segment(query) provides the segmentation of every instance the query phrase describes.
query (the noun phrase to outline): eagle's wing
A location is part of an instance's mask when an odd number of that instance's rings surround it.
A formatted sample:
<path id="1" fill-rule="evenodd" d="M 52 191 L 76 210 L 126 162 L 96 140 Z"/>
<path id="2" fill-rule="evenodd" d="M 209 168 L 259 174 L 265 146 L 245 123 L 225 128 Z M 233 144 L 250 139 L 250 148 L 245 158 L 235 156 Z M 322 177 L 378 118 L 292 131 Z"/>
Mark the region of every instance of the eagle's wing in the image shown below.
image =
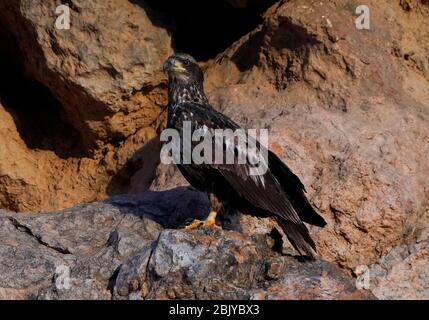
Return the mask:
<path id="1" fill-rule="evenodd" d="M 249 161 L 243 164 L 239 164 L 237 160 L 238 153 L 246 151 L 234 149 L 234 155 L 235 159 L 233 164 L 217 163 L 203 165 L 211 169 L 217 170 L 226 180 L 240 195 L 254 206 L 263 210 L 271 212 L 282 227 L 292 243 L 299 252 L 303 252 L 310 256 L 313 256 L 311 249 L 316 250 L 315 245 L 309 234 L 307 229 L 301 220 L 284 190 L 274 174 L 268 166 L 266 172 L 259 175 L 250 175 L 251 170 L 256 167 Z M 210 107 L 188 102 L 177 104 L 169 122 L 170 127 L 182 128 L 181 121 L 192 121 L 192 130 L 205 128 L 212 131 L 215 129 L 230 129 L 234 130 L 240 128 L 237 124 L 227 117 Z M 226 150 L 225 141 L 214 139 L 213 142 L 216 147 Z M 299 189 L 304 187 L 296 176 L 298 181 L 294 181 Z M 256 142 L 257 150 L 265 147 Z M 247 155 L 247 158 L 254 157 L 255 154 Z M 222 142 L 222 146 L 215 145 Z M 267 160 L 269 161 L 270 155 Z"/>
<path id="2" fill-rule="evenodd" d="M 290 200 L 302 221 L 321 227 L 325 227 L 326 222 L 320 214 L 312 207 L 304 193 L 306 191 L 304 186 L 297 176 L 273 153 L 269 151 L 269 167 L 284 191 L 288 194 Z"/>

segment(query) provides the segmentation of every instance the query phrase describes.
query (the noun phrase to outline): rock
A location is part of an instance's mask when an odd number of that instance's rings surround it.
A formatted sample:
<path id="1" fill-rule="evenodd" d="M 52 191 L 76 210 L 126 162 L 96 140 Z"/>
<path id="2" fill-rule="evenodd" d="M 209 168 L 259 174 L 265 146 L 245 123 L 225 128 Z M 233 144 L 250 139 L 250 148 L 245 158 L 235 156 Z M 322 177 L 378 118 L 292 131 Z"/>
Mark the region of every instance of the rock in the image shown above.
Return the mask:
<path id="1" fill-rule="evenodd" d="M 387 1 L 368 1 L 371 12 L 371 30 L 358 30 L 353 23 L 356 17 L 353 5 L 337 2 L 288 1 L 272 7 L 264 15 L 264 22 L 255 30 L 242 38 L 206 66 L 205 73 L 207 91 L 212 104 L 245 128 L 269 128 L 270 147 L 301 179 L 306 187 L 310 200 L 328 222 L 324 229 L 312 227 L 310 231 L 317 244 L 320 256 L 352 272 L 359 266 L 374 264 L 403 242 L 409 230 L 419 225 L 429 226 L 429 219 L 422 217 L 427 208 L 429 187 L 427 155 L 429 151 L 428 103 L 429 97 L 427 58 L 429 54 L 429 46 L 420 42 L 429 35 L 426 22 L 429 17 L 428 7 L 413 1 L 420 9 L 405 13 L 399 4 L 393 5 Z M 156 191 L 184 184 L 179 172 L 159 167 L 151 187 Z M 242 231 L 254 231 L 257 224 L 260 233 L 269 233 L 273 225 L 270 221 L 261 222 L 250 217 L 241 217 Z M 284 251 L 289 251 L 288 241 L 284 241 Z"/>
<path id="2" fill-rule="evenodd" d="M 368 274 L 370 281 L 370 285 L 369 289 L 380 299 L 398 299 L 425 300 L 429 299 L 429 273 L 428 269 L 429 257 L 429 243 L 427 238 L 426 241 L 416 244 L 408 246 L 398 246 L 393 249 L 374 264 L 369 267 Z"/>
<path id="3" fill-rule="evenodd" d="M 299 262 L 296 257 L 280 255 L 271 250 L 269 237 L 265 235 L 247 236 L 235 231 L 164 229 L 186 218 L 196 217 L 188 214 L 200 203 L 199 193 L 187 188 L 179 188 L 166 192 L 149 192 L 139 196 L 117 196 L 106 201 L 77 206 L 63 211 L 40 214 L 18 214 L 4 211 L 0 213 L 0 298 L 11 299 L 197 299 L 205 298 L 220 299 L 275 299 L 286 297 L 297 299 L 316 297 L 323 299 L 355 298 L 372 299 L 374 295 L 364 290 L 356 290 L 354 279 L 332 264 L 323 261 L 311 262 Z M 185 199 L 174 203 L 163 203 L 163 199 Z"/>
<path id="4" fill-rule="evenodd" d="M 58 208 L 69 207 L 82 201 L 87 202 L 106 197 L 106 194 L 123 193 L 122 182 L 129 181 L 129 168 L 136 166 L 146 173 L 139 175 L 139 180 L 134 191 L 144 190 L 150 183 L 145 180 L 152 175 L 157 162 L 150 159 L 143 160 L 143 157 L 156 155 L 159 149 L 157 142 L 151 139 L 157 134 L 152 128 L 142 129 L 125 141 L 117 151 L 110 151 L 102 158 L 98 156 L 94 158 L 82 157 L 74 157 L 63 159 L 50 150 L 30 149 L 26 144 L 17 128 L 13 112 L 3 107 L 0 102 L 0 142 L 1 146 L 0 151 L 0 207 L 19 212 L 37 211 Z M 140 149 L 136 154 L 135 148 Z"/>
<path id="5" fill-rule="evenodd" d="M 115 293 L 115 297 L 119 298 L 124 297 L 129 297 L 134 293 L 141 297 L 147 295 L 147 284 L 146 280 L 148 275 L 147 269 L 149 261 L 151 257 L 154 247 L 157 243 L 153 243 L 150 245 L 145 247 L 143 251 L 135 256 L 128 262 L 121 267 L 114 285 Z"/>
<path id="6" fill-rule="evenodd" d="M 310 200 L 329 223 L 325 229 L 309 228 L 322 261 L 302 264 L 289 256 L 295 254 L 285 238 L 274 231 L 277 225 L 272 220 L 238 215 L 225 222 L 226 231 L 215 233 L 175 231 L 194 218 L 203 218 L 208 210 L 206 196 L 186 187 L 159 193 L 143 192 L 148 188 L 159 191 L 188 184 L 173 166 L 158 165 L 160 145 L 158 135 L 165 122 L 165 80 L 160 72 L 163 60 L 172 52 L 170 32 L 159 16 L 141 1 L 67 1 L 71 11 L 72 28 L 63 31 L 55 28 L 55 3 L 47 1 L 8 0 L 0 2 L 0 134 L 0 208 L 21 212 L 52 211 L 41 215 L 4 212 L 1 216 L 0 297 L 53 299 L 66 298 L 116 299 L 225 297 L 242 298 L 370 298 L 367 292 L 356 287 L 368 289 L 380 299 L 427 298 L 428 176 L 429 129 L 427 125 L 429 93 L 428 29 L 429 1 L 369 1 L 371 25 L 369 31 L 355 28 L 355 6 L 347 1 L 323 2 L 290 0 L 276 3 L 264 13 L 261 25 L 238 40 L 214 59 L 204 63 L 206 87 L 213 105 L 243 126 L 270 129 L 270 147 L 304 182 Z M 231 267 L 232 279 L 223 274 L 216 259 Z M 233 7 L 246 8 L 255 1 L 231 1 Z M 59 209 L 109 198 L 105 201 L 81 205 L 63 211 Z M 142 193 L 134 196 L 108 197 L 122 193 Z M 207 289 L 189 282 L 190 278 L 205 285 Z M 177 279 L 164 271 L 171 267 Z M 199 261 L 189 262 L 189 256 L 198 257 Z M 240 252 L 238 260 L 229 250 Z"/>
<path id="7" fill-rule="evenodd" d="M 267 248 L 258 248 L 261 244 L 242 237 L 234 232 L 223 232 L 217 231 L 205 233 L 205 231 L 183 232 L 166 230 L 161 235 L 149 266 L 156 280 L 153 284 L 154 289 L 149 291 L 147 298 L 212 299 L 249 299 L 249 289 L 256 283 L 262 281 L 264 272 L 264 262 L 267 257 Z"/>
<path id="8" fill-rule="evenodd" d="M 159 146 L 151 142 L 156 136 L 156 132 L 164 117 L 163 109 L 166 102 L 165 85 L 161 69 L 163 61 L 172 53 L 171 39 L 166 29 L 155 24 L 150 9 L 126 0 L 114 1 L 69 1 L 71 28 L 67 30 L 56 29 L 56 10 L 58 3 L 50 1 L 13 0 L 0 2 L 0 40 L 2 44 L 0 51 L 2 74 L 0 78 L 0 121 L 7 126 L 1 128 L 1 144 L 8 146 L 0 151 L 0 207 L 16 211 L 41 211 L 62 209 L 76 204 L 105 198 L 109 195 L 136 189 L 128 188 L 130 177 L 139 169 L 143 169 L 145 174 L 138 185 L 138 191 L 145 190 L 150 182 L 143 182 L 151 176 L 158 159 Z"/>
<path id="9" fill-rule="evenodd" d="M 171 40 L 166 30 L 153 24 L 150 10 L 133 4 L 126 0 L 114 1 L 87 1 L 71 0 L 69 7 L 72 27 L 67 30 L 60 30 L 55 27 L 57 5 L 52 2 L 40 0 L 36 1 L 21 0 L 19 1 L 3 1 L 0 7 L 1 11 L 0 19 L 9 31 L 17 38 L 22 54 L 26 56 L 25 65 L 32 77 L 46 85 L 62 103 L 70 121 L 82 134 L 83 142 L 90 146 L 96 144 L 99 140 L 106 142 L 130 136 L 140 128 L 149 126 L 159 115 L 165 100 L 158 100 L 162 73 L 161 67 L 164 60 L 172 53 Z"/>
<path id="10" fill-rule="evenodd" d="M 326 299 L 347 300 L 374 299 L 373 295 L 368 290 L 356 290 L 356 286 L 355 281 L 335 267 L 324 261 L 319 261 L 311 263 L 307 263 L 307 267 L 303 270 L 302 263 L 292 259 L 282 259 L 282 267 L 281 274 L 275 277 L 280 277 L 262 289 L 256 290 L 252 293 L 252 299 L 289 300 L 305 299 L 308 300 L 328 300 Z"/>

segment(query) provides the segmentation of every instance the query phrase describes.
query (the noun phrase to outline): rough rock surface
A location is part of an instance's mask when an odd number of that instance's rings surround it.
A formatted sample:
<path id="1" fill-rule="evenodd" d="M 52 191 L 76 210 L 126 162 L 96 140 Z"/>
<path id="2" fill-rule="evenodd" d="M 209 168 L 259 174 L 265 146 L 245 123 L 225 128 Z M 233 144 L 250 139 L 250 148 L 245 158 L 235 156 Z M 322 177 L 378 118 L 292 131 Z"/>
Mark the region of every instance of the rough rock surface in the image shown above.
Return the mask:
<path id="1" fill-rule="evenodd" d="M 54 95 L 60 99 L 73 124 L 81 133 L 85 143 L 91 146 L 99 141 L 107 141 L 130 136 L 139 128 L 150 125 L 159 115 L 162 102 L 150 95 L 151 91 L 156 90 L 162 79 L 161 65 L 171 52 L 171 40 L 166 30 L 156 26 L 151 20 L 151 12 L 131 3 L 127 0 L 113 1 L 70 1 L 71 25 L 70 30 L 60 30 L 55 27 L 57 5 L 54 1 L 32 0 L 1 1 L 1 19 L 6 28 L 16 36 L 30 73 L 35 79 L 47 85 Z"/>
<path id="2" fill-rule="evenodd" d="M 105 198 L 107 194 L 123 192 L 124 179 L 128 184 L 129 175 L 128 170 L 134 166 L 144 167 L 149 177 L 156 163 L 151 144 L 143 152 L 147 162 L 132 156 L 155 137 L 165 104 L 164 87 L 161 67 L 164 60 L 172 53 L 170 37 L 166 29 L 152 22 L 151 11 L 126 0 L 114 1 L 69 1 L 71 27 L 68 31 L 55 28 L 57 2 L 41 0 L 12 0 L 0 2 L 0 34 L 3 68 L 16 64 L 8 73 L 2 72 L 2 83 L 6 88 L 0 91 L 0 121 L 9 125 L 9 134 L 1 137 L 7 146 L 2 152 L 0 174 L 0 207 L 18 211 L 50 210 L 68 207 L 81 202 Z M 28 78 L 37 84 L 36 93 L 45 90 L 52 101 L 32 99 L 30 88 L 24 85 Z M 11 79 L 20 73 L 25 73 L 15 84 Z M 37 136 L 39 131 L 47 131 L 44 136 Z M 19 112 L 24 108 L 29 109 L 25 115 Z M 49 108 L 49 103 L 56 104 L 54 110 Z M 56 111 L 62 116 L 52 117 Z M 14 123 L 9 124 L 12 115 Z M 25 132 L 30 127 L 30 133 Z"/>
<path id="3" fill-rule="evenodd" d="M 413 232 L 411 238 L 405 238 L 403 242 L 377 261 L 376 263 L 366 268 L 364 273 L 358 277 L 358 282 L 361 279 L 366 279 L 367 285 L 358 287 L 369 289 L 380 299 L 429 299 L 429 228 L 419 225 Z M 429 210 L 425 215 L 427 220 L 429 214 Z"/>
<path id="4" fill-rule="evenodd" d="M 348 1 L 284 1 L 272 7 L 265 15 L 265 20 L 261 26 L 238 41 L 206 66 L 206 82 L 212 104 L 243 126 L 250 128 L 268 128 L 270 132 L 270 146 L 304 182 L 312 203 L 318 208 L 329 224 L 323 229 L 311 228 L 311 233 L 316 242 L 321 256 L 353 272 L 364 266 L 383 264 L 383 259 L 403 250 L 404 241 L 412 235 L 415 227 L 429 228 L 427 212 L 429 193 L 429 128 L 428 124 L 429 110 L 429 28 L 425 22 L 429 17 L 429 8 L 425 2 L 409 1 L 411 10 L 404 10 L 403 6 L 387 1 L 368 1 L 371 15 L 371 30 L 358 30 L 355 26 L 355 3 Z M 388 267 L 401 274 L 392 275 L 384 284 L 386 292 L 379 291 L 380 297 L 399 297 L 402 284 L 409 280 L 407 292 L 403 297 L 410 297 L 413 290 L 416 297 L 427 298 L 429 266 L 423 247 L 418 255 L 411 255 L 407 261 L 393 260 L 397 265 Z M 186 183 L 178 172 L 165 166 L 159 166 L 152 190 L 162 190 Z M 258 221 L 254 218 L 241 217 L 241 225 L 245 232 L 267 232 L 273 228 L 272 221 Z"/>
<path id="5" fill-rule="evenodd" d="M 214 293 L 188 282 L 197 274 L 202 284 L 214 289 L 218 285 L 205 279 L 207 264 L 195 269 L 180 254 L 182 248 L 200 257 L 206 254 L 214 259 L 233 259 L 219 248 L 221 244 L 236 249 L 231 241 L 248 245 L 243 264 L 251 267 L 235 266 L 237 278 L 221 293 L 241 297 L 273 298 L 292 297 L 349 297 L 354 294 L 350 280 L 321 272 L 333 263 L 357 278 L 359 285 L 369 289 L 379 298 L 429 298 L 428 216 L 429 182 L 429 106 L 429 5 L 427 0 L 367 1 L 371 19 L 371 30 L 358 30 L 355 26 L 357 1 L 344 0 L 332 1 L 291 0 L 277 2 L 265 14 L 261 25 L 204 65 L 207 88 L 212 104 L 244 127 L 270 128 L 270 146 L 304 182 L 310 199 L 329 223 L 325 229 L 310 228 L 324 261 L 306 266 L 316 280 L 307 282 L 296 272 L 295 261 L 283 256 L 273 258 L 283 260 L 272 268 L 289 271 L 273 279 L 265 274 L 250 284 L 246 279 L 257 267 L 261 257 L 272 256 L 261 240 L 276 227 L 271 220 L 240 216 L 226 222 L 226 227 L 243 232 L 241 236 L 231 231 L 217 235 L 196 233 L 192 240 L 187 233 L 160 229 L 181 227 L 190 214 L 201 216 L 206 212 L 204 195 L 194 193 L 178 198 L 164 192 L 160 207 L 137 206 L 159 224 L 127 216 L 122 223 L 136 223 L 136 228 L 120 225 L 121 232 L 114 232 L 120 215 L 114 208 L 133 207 L 137 197 L 114 198 L 125 204 L 97 203 L 64 211 L 40 216 L 5 213 L 2 219 L 3 266 L 1 295 L 5 297 L 37 297 L 44 298 L 77 297 L 75 290 L 57 290 L 51 279 L 57 266 L 63 264 L 71 266 L 75 285 L 86 289 L 81 291 L 82 297 L 103 298 L 144 297 L 214 297 Z M 0 208 L 16 211 L 51 211 L 125 192 L 142 192 L 151 185 L 152 190 L 165 190 L 187 183 L 172 166 L 157 165 L 160 145 L 157 136 L 165 118 L 165 84 L 160 71 L 162 62 L 172 51 L 170 34 L 157 15 L 141 1 L 90 1 L 70 0 L 72 29 L 55 30 L 55 1 L 6 0 L 0 2 L 0 132 Z M 191 201 L 192 213 L 165 216 L 181 203 L 185 207 Z M 74 214 L 78 228 L 61 229 L 62 220 L 71 221 Z M 171 275 L 164 273 L 168 266 L 183 281 L 176 285 Z M 95 230 L 90 216 L 103 222 L 105 229 Z M 294 254 L 287 241 L 283 241 L 283 254 Z M 245 8 L 248 1 L 231 1 L 235 7 Z M 216 264 L 212 274 L 224 284 L 226 275 L 216 274 Z M 142 196 L 146 202 L 159 194 L 147 193 Z M 212 242 L 216 246 L 210 249 L 199 244 Z M 167 250 L 174 247 L 179 253 L 173 257 Z M 299 291 L 300 282 L 313 286 Z M 196 242 L 197 248 L 179 246 Z M 29 227 L 21 226 L 22 221 L 35 224 Z M 153 231 L 143 231 L 149 223 Z M 54 278 L 61 278 L 62 268 Z"/>
<path id="6" fill-rule="evenodd" d="M 187 218 L 195 218 L 187 214 L 200 206 L 199 213 L 207 209 L 207 201 L 197 192 L 183 187 L 170 191 L 157 193 L 146 193 L 140 196 L 118 196 L 107 201 L 78 206 L 59 212 L 40 214 L 18 214 L 4 211 L 0 213 L 0 299 L 142 299 L 177 298 L 196 299 L 200 298 L 225 299 L 309 299 L 374 299 L 369 291 L 356 289 L 355 280 L 337 267 L 327 262 L 299 262 L 296 257 L 280 255 L 271 250 L 273 239 L 260 235 L 250 237 L 234 231 L 166 229 L 162 228 L 176 226 Z"/>

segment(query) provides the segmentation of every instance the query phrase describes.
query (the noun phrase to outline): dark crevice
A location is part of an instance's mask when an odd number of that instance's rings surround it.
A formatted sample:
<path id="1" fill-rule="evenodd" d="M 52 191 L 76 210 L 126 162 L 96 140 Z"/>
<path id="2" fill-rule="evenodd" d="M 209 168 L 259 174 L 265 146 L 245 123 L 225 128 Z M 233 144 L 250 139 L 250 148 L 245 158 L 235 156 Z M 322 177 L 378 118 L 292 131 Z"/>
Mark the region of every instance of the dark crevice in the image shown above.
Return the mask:
<path id="1" fill-rule="evenodd" d="M 13 118 L 20 136 L 28 148 L 32 149 L 51 150 L 58 156 L 62 158 L 75 157 L 80 157 L 85 155 L 82 149 L 81 137 L 79 133 L 68 121 L 62 105 L 50 91 L 47 87 L 32 78 L 27 74 L 24 64 L 25 58 L 21 53 L 19 46 L 13 35 L 0 25 L 0 64 L 0 103 Z"/>
<path id="2" fill-rule="evenodd" d="M 12 224 L 18 231 L 23 232 L 27 234 L 37 240 L 38 243 L 61 254 L 71 254 L 71 252 L 66 248 L 52 246 L 41 240 L 41 236 L 37 235 L 35 235 L 29 227 L 21 223 L 16 219 L 12 217 L 9 217 L 9 220 Z"/>
<path id="3" fill-rule="evenodd" d="M 153 12 L 153 21 L 161 19 L 170 31 L 172 35 L 176 51 L 185 52 L 192 55 L 199 61 L 205 61 L 209 59 L 214 58 L 217 54 L 222 52 L 241 37 L 254 29 L 262 22 L 262 14 L 277 0 L 203 0 L 184 0 L 180 1 L 162 0 L 131 0 L 136 3 L 147 9 L 147 4 Z"/>
<path id="4" fill-rule="evenodd" d="M 160 237 L 161 237 L 162 232 L 161 230 L 156 240 L 152 241 L 150 244 L 150 251 L 148 259 L 145 268 L 145 277 L 142 284 L 147 283 L 150 291 L 151 284 L 152 284 L 160 277 L 155 273 L 151 273 L 150 270 L 150 264 L 154 253 L 159 242 Z M 146 299 L 146 296 L 142 297 Z"/>
<path id="5" fill-rule="evenodd" d="M 114 271 L 110 278 L 108 280 L 107 290 L 111 293 L 112 300 L 114 295 L 114 290 L 119 273 L 122 266 L 123 265 L 119 265 Z"/>
<path id="6" fill-rule="evenodd" d="M 278 253 L 282 253 L 283 243 L 283 241 L 281 233 L 275 228 L 273 228 L 269 235 L 273 240 L 274 242 L 272 249 L 273 251 Z"/>

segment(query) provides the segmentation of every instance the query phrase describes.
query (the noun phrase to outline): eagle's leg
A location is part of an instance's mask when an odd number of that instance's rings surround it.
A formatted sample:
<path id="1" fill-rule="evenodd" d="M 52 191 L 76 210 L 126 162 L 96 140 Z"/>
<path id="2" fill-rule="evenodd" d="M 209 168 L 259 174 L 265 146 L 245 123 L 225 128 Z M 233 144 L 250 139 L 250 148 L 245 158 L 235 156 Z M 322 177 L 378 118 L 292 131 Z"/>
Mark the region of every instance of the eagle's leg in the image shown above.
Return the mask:
<path id="1" fill-rule="evenodd" d="M 190 224 L 185 227 L 186 230 L 190 230 L 195 229 L 201 226 L 205 228 L 212 228 L 221 229 L 221 226 L 217 225 L 216 222 L 216 218 L 218 213 L 223 210 L 223 206 L 222 202 L 213 194 L 210 194 L 209 196 L 211 204 L 211 210 L 207 218 L 203 221 L 196 219 Z"/>
<path id="2" fill-rule="evenodd" d="M 223 209 L 223 205 L 221 201 L 217 196 L 210 192 L 209 196 L 211 204 L 211 210 L 207 218 L 206 219 L 203 223 L 203 227 L 208 228 L 216 228 L 221 229 L 220 225 L 216 224 L 216 220 L 217 214 L 221 212 Z"/>
<path id="3" fill-rule="evenodd" d="M 216 217 L 218 213 L 219 212 L 213 211 L 211 211 L 205 221 L 203 221 L 203 227 L 208 228 L 213 228 L 222 229 L 220 225 L 216 224 Z"/>

